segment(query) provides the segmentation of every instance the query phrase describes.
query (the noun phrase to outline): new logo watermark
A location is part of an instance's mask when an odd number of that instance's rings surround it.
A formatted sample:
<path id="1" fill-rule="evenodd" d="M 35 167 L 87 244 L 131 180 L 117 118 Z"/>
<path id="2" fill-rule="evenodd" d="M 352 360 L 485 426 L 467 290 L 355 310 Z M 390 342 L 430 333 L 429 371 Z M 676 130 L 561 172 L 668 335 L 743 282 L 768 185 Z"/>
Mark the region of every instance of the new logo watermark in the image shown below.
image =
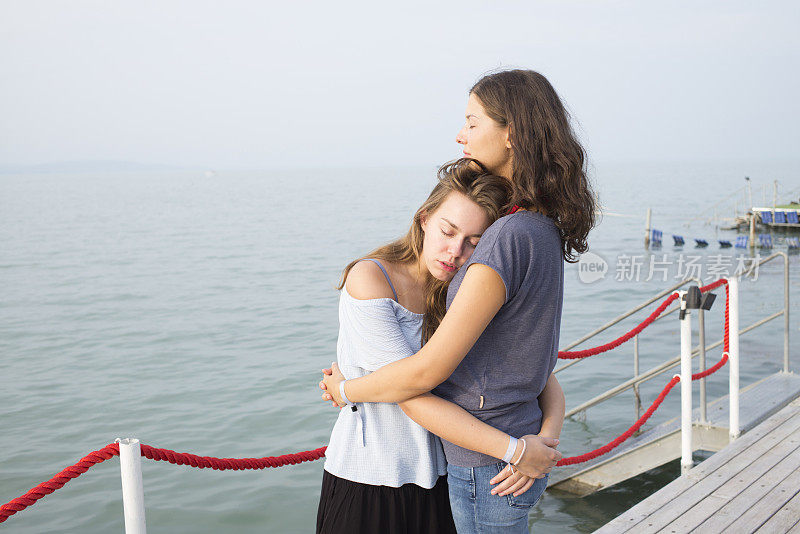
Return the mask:
<path id="1" fill-rule="evenodd" d="M 758 266 L 761 256 L 712 254 L 706 256 L 683 253 L 671 256 L 665 253 L 635 255 L 621 254 L 617 256 L 614 268 L 614 280 L 618 282 L 630 281 L 635 282 L 656 280 L 662 282 L 675 281 L 693 278 L 707 282 L 729 277 L 735 273 L 747 272 L 748 277 L 752 282 L 758 279 Z M 578 276 L 582 283 L 590 284 L 604 279 L 610 270 L 608 262 L 596 253 L 588 252 L 580 256 L 578 263 Z"/>
<path id="2" fill-rule="evenodd" d="M 609 269 L 608 263 L 600 256 L 591 252 L 587 252 L 580 257 L 578 264 L 578 275 L 581 282 L 589 284 L 600 280 L 604 278 Z"/>

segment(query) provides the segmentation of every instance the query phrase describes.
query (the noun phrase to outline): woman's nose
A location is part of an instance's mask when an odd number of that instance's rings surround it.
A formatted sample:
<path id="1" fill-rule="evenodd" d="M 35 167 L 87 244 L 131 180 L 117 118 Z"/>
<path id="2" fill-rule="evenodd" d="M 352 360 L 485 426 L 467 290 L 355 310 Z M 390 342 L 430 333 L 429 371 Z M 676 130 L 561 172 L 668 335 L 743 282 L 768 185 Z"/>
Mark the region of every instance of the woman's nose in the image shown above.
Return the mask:
<path id="1" fill-rule="evenodd" d="M 466 144 L 466 140 L 465 133 L 466 126 L 464 126 L 457 134 L 456 138 L 456 142 L 459 144 Z"/>
<path id="2" fill-rule="evenodd" d="M 464 248 L 462 243 L 451 242 L 450 246 L 448 251 L 455 260 L 461 257 Z"/>

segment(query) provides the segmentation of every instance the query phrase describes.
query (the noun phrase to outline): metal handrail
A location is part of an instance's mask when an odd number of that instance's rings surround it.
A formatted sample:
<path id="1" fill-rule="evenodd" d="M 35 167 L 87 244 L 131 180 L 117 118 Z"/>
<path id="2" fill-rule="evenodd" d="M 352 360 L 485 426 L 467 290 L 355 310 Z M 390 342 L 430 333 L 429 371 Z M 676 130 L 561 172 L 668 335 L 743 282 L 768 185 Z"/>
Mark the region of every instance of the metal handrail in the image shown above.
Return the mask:
<path id="1" fill-rule="evenodd" d="M 570 417 L 632 388 L 638 394 L 638 385 L 664 373 L 680 364 L 680 355 L 639 374 L 638 370 L 638 334 L 634 341 L 635 358 L 634 365 L 634 377 L 567 411 L 565 416 Z M 756 268 L 780 256 L 784 257 L 784 308 L 755 322 L 739 331 L 740 336 L 780 316 L 784 316 L 784 348 L 783 371 L 789 373 L 789 262 L 788 255 L 780 250 L 757 262 L 753 262 L 748 269 L 735 273 L 735 277 L 750 276 Z M 695 278 L 688 278 L 663 291 L 567 346 L 564 350 L 568 350 L 588 340 L 684 285 L 690 282 L 703 283 Z M 693 349 L 691 356 L 701 355 L 701 370 L 705 369 L 704 355 L 706 351 L 722 345 L 725 340 L 721 339 L 709 345 L 700 345 Z M 703 421 L 706 410 L 704 378 L 701 382 L 701 416 Z M 565 370 L 583 359 L 578 359 L 569 362 L 554 371 L 555 373 Z M 674 307 L 661 315 L 658 320 L 678 310 L 680 307 Z M 701 334 L 700 340 L 704 341 L 704 322 L 700 320 Z M 638 395 L 634 396 L 639 414 L 640 406 Z"/>
<path id="2" fill-rule="evenodd" d="M 646 371 L 638 376 L 628 380 L 602 394 L 597 396 L 566 412 L 566 417 L 576 414 L 617 395 L 633 387 L 649 380 L 664 373 L 680 364 L 680 355 L 675 357 Z M 770 316 L 763 318 L 755 323 L 739 331 L 740 335 L 748 332 L 782 315 L 784 311 L 779 311 Z M 707 351 L 723 344 L 724 340 L 721 339 L 705 347 Z M 692 352 L 692 358 L 700 354 L 700 347 L 698 346 Z"/>
<path id="3" fill-rule="evenodd" d="M 651 304 L 672 293 L 679 288 L 691 282 L 702 283 L 698 278 L 690 277 L 662 291 L 655 296 L 649 299 L 617 317 L 609 322 L 570 344 L 562 350 L 568 351 L 611 327 Z M 586 359 L 582 358 L 570 361 L 558 368 L 554 370 L 554 373 L 558 373 Z M 655 320 L 654 322 L 664 316 L 676 311 L 679 308 L 673 308 Z"/>

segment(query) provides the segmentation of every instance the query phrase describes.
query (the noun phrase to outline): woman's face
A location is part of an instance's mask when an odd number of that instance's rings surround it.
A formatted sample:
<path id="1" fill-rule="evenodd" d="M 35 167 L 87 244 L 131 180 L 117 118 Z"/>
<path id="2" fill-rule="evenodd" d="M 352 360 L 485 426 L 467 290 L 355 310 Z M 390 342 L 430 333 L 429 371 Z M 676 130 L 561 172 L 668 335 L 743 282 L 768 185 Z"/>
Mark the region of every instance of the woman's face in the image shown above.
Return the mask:
<path id="1" fill-rule="evenodd" d="M 512 154 L 508 126 L 502 126 L 487 115 L 482 104 L 474 94 L 470 94 L 465 115 L 466 120 L 464 125 L 457 135 L 456 141 L 463 146 L 464 156 L 479 160 L 490 172 L 510 179 L 511 160 Z"/>
<path id="2" fill-rule="evenodd" d="M 489 225 L 489 218 L 483 209 L 463 194 L 456 192 L 451 192 L 437 209 L 431 213 L 422 213 L 421 224 L 424 234 L 422 256 L 422 260 L 432 276 L 443 281 L 450 281 L 456 272 L 471 256 L 482 234 Z"/>

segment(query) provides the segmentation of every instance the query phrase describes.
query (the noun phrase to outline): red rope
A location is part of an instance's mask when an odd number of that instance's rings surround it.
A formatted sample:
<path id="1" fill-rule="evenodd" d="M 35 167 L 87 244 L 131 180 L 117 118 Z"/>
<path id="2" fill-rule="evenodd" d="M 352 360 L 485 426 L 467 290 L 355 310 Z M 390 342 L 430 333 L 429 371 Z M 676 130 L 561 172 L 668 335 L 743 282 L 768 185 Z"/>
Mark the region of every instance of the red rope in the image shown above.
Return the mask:
<path id="1" fill-rule="evenodd" d="M 631 330 L 613 341 L 597 347 L 578 351 L 559 351 L 558 356 L 559 359 L 580 359 L 606 352 L 613 349 L 630 340 L 655 321 L 657 317 L 661 315 L 671 303 L 678 298 L 677 294 L 673 293 L 663 301 L 661 305 L 643 321 Z M 700 288 L 701 292 L 705 292 L 713 290 L 722 285 L 726 285 L 726 300 L 727 298 L 727 279 L 720 279 L 716 281 Z M 725 323 L 727 328 L 727 301 L 726 304 L 726 317 Z M 727 344 L 725 350 L 727 353 Z"/>
<path id="2" fill-rule="evenodd" d="M 216 470 L 237 470 L 275 468 L 291 464 L 297 464 L 308 461 L 313 461 L 323 457 L 327 447 L 323 447 L 313 450 L 273 457 L 255 458 L 226 458 L 204 457 L 187 453 L 180 453 L 167 449 L 158 449 L 142 443 L 141 448 L 141 455 L 151 460 L 164 461 L 178 465 L 187 465 L 198 468 L 210 468 Z"/>
<path id="3" fill-rule="evenodd" d="M 0 506 L 0 523 L 4 522 L 10 516 L 34 504 L 45 496 L 62 487 L 71 480 L 81 475 L 94 465 L 119 454 L 119 448 L 116 443 L 112 443 L 99 450 L 92 452 L 73 465 L 66 468 L 49 480 L 38 485 L 22 496 Z"/>
<path id="4" fill-rule="evenodd" d="M 563 458 L 556 465 L 558 466 L 571 465 L 588 461 L 607 453 L 625 441 L 645 423 L 656 410 L 673 387 L 680 381 L 680 377 L 676 375 L 672 379 L 665 387 L 653 403 L 643 415 L 627 430 L 621 435 L 609 443 L 597 449 L 578 456 Z"/>
<path id="5" fill-rule="evenodd" d="M 633 329 L 622 336 L 606 344 L 596 347 L 579 351 L 559 351 L 558 358 L 563 359 L 577 359 L 584 358 L 605 352 L 611 350 L 628 341 L 638 334 L 645 328 L 651 324 L 670 304 L 678 298 L 677 294 L 673 293 L 648 317 Z"/>
<path id="6" fill-rule="evenodd" d="M 217 470 L 237 470 L 270 468 L 316 460 L 324 456 L 327 447 L 274 457 L 256 458 L 226 458 L 204 457 L 186 453 L 180 453 L 166 449 L 158 449 L 141 443 L 141 455 L 149 459 L 163 461 L 179 465 L 188 465 L 199 468 L 211 468 Z M 65 469 L 48 481 L 38 485 L 22 496 L 0 507 L 0 523 L 4 522 L 8 517 L 34 504 L 45 496 L 62 487 L 68 482 L 84 473 L 92 466 L 119 454 L 119 447 L 117 443 L 112 443 L 84 457 L 77 463 Z"/>

